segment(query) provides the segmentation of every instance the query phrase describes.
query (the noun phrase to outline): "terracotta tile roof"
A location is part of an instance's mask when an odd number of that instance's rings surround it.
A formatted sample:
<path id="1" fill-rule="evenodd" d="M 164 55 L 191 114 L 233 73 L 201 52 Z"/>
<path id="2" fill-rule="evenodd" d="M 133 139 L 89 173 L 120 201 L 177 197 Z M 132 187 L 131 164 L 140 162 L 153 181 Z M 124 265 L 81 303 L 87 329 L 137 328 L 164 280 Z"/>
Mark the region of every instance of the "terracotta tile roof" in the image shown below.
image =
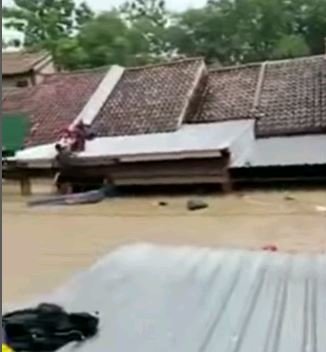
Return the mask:
<path id="1" fill-rule="evenodd" d="M 105 74 L 106 70 L 93 71 L 69 74 L 57 74 L 47 77 L 44 83 L 38 86 L 9 93 L 9 91 L 3 98 L 3 109 L 5 112 L 14 111 L 24 112 L 29 116 L 31 124 L 31 129 L 28 137 L 26 141 L 27 146 L 53 142 L 59 138 L 63 128 L 67 127 L 77 116 L 87 102 Z"/>
<path id="2" fill-rule="evenodd" d="M 3 88 L 2 91 L 2 107 L 3 111 L 8 112 L 15 112 L 24 111 L 26 106 L 27 106 L 28 102 L 27 98 L 30 93 L 32 89 L 33 88 Z"/>
<path id="3" fill-rule="evenodd" d="M 126 70 L 124 74 L 99 114 L 94 123 L 94 129 L 102 135 L 108 136 L 123 135 L 129 135 L 175 131 L 183 121 L 189 109 L 192 97 L 195 93 L 196 88 L 200 79 L 206 70 L 203 59 L 189 59 L 162 65 L 148 66 Z"/>
<path id="4" fill-rule="evenodd" d="M 314 133 L 321 133 L 326 131 L 326 61 L 324 56 L 319 56 L 282 61 L 270 62 L 266 63 L 265 70 L 263 64 L 258 64 L 220 69 L 209 73 L 208 83 L 199 107 L 198 113 L 187 119 L 190 123 L 222 121 L 227 120 L 249 118 L 257 118 L 257 136 L 271 136 Z"/>
<path id="5" fill-rule="evenodd" d="M 175 62 L 169 64 L 127 69 L 101 110 L 94 123 L 94 128 L 101 136 L 131 135 L 148 133 L 176 131 L 182 122 L 192 123 L 222 121 L 235 119 L 256 118 L 257 136 L 264 136 L 326 132 L 326 61 L 324 57 L 311 57 L 309 58 L 228 68 L 211 71 L 208 75 L 202 59 L 192 59 Z M 76 73 L 51 75 L 39 86 L 24 89 L 4 91 L 3 98 L 3 111 L 26 112 L 31 118 L 31 131 L 26 141 L 27 146 L 52 142 L 58 138 L 63 128 L 70 124 L 83 108 L 107 72 L 108 68 Z"/>
<path id="6" fill-rule="evenodd" d="M 49 54 L 45 52 L 30 53 L 28 52 L 21 51 L 17 52 L 8 52 L 2 53 L 2 75 L 10 75 L 21 74 L 26 73 L 32 70 L 36 65 L 49 57 Z"/>
<path id="7" fill-rule="evenodd" d="M 223 121 L 235 119 L 240 119 L 252 117 L 253 111 L 253 103 L 256 90 L 258 77 L 260 70 L 260 64 L 252 65 L 238 67 L 225 68 L 218 70 L 210 71 L 207 84 L 203 93 L 203 97 L 198 108 L 198 113 L 188 118 L 188 122 L 210 122 Z"/>
<path id="8" fill-rule="evenodd" d="M 258 109 L 261 114 L 257 122 L 257 132 L 259 136 L 281 135 L 292 134 L 301 134 L 326 132 L 326 61 L 325 57 L 320 56 L 272 63 L 267 65 L 265 71 L 263 84 L 259 99 Z"/>

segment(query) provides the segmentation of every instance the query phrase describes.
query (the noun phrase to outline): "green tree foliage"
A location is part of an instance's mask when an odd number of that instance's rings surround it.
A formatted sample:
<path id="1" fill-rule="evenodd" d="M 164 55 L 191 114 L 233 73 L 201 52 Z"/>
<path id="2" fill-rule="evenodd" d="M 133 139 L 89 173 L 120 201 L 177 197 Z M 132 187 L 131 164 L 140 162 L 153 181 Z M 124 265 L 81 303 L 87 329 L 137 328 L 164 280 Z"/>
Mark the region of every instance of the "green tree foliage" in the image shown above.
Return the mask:
<path id="1" fill-rule="evenodd" d="M 122 12 L 124 12 L 126 16 L 129 20 L 133 21 L 146 18 L 148 20 L 152 23 L 158 26 L 163 27 L 167 24 L 168 18 L 168 14 L 166 9 L 165 0 L 132 0 L 125 3 L 121 8 Z"/>
<path id="2" fill-rule="evenodd" d="M 173 48 L 169 39 L 169 31 L 168 33 L 171 17 L 166 8 L 165 0 L 131 0 L 123 5 L 121 9 L 122 16 L 124 17 L 131 27 L 131 28 L 137 32 L 141 32 L 144 40 L 147 42 L 148 54 L 148 59 L 154 61 L 168 59 L 173 55 Z"/>
<path id="3" fill-rule="evenodd" d="M 310 49 L 307 44 L 303 36 L 299 35 L 287 35 L 282 37 L 275 45 L 272 57 L 277 59 L 280 58 L 294 58 L 300 56 L 304 56 L 309 55 Z"/>
<path id="4" fill-rule="evenodd" d="M 83 27 L 78 37 L 81 46 L 88 56 L 91 66 L 97 66 L 118 63 L 125 65 L 133 64 L 137 62 L 137 58 L 142 59 L 138 56 L 142 54 L 146 55 L 148 49 L 146 41 L 142 38 L 142 33 L 127 26 L 117 13 L 113 13 L 100 14 L 95 20 Z"/>
<path id="5" fill-rule="evenodd" d="M 189 55 L 197 54 L 205 56 L 210 62 L 219 59 L 222 63 L 231 64 L 242 62 L 267 60 L 273 58 L 279 58 L 323 53 L 324 47 L 324 37 L 326 37 L 326 0 L 211 0 L 206 7 L 198 10 L 189 10 L 179 15 L 177 25 L 172 29 L 174 44 L 180 52 Z"/>
<path id="6" fill-rule="evenodd" d="M 117 64 L 128 66 L 145 64 L 165 60 L 170 58 L 172 54 L 168 34 L 168 29 L 169 15 L 165 8 L 165 4 L 163 1 L 151 0 L 147 1 L 141 0 L 136 0 L 131 2 L 126 3 L 118 10 L 113 11 L 100 14 L 80 28 L 80 30 L 73 40 L 65 40 L 60 43 L 59 50 L 58 60 L 63 67 L 70 69 L 104 66 L 113 64 Z"/>
<path id="7" fill-rule="evenodd" d="M 25 47 L 40 49 L 39 48 L 49 50 L 55 57 L 58 44 L 62 39 L 72 37 L 76 31 L 86 22 L 92 18 L 93 14 L 89 7 L 84 3 L 77 6 L 73 0 L 14 0 L 14 6 L 3 8 L 3 16 L 7 19 L 5 26 L 24 33 L 25 37 Z"/>
<path id="8" fill-rule="evenodd" d="M 97 16 L 82 27 L 77 35 L 72 39 L 64 40 L 60 42 L 58 53 L 58 60 L 63 67 L 70 69 L 89 68 L 117 64 L 127 66 L 147 63 L 149 59 L 147 56 L 149 52 L 148 42 L 145 39 L 142 32 L 128 26 L 124 20 L 115 12 L 106 12 Z"/>
<path id="9" fill-rule="evenodd" d="M 114 64 L 133 65 L 166 60 L 176 56 L 204 56 L 210 63 L 219 62 L 223 64 L 232 64 L 323 53 L 326 34 L 326 0 L 209 0 L 206 6 L 173 15 L 167 11 L 164 0 L 129 0 L 120 9 L 95 16 L 85 3 L 77 6 L 73 0 L 14 0 L 15 7 L 5 9 L 4 14 L 10 20 L 8 25 L 26 34 L 25 43 L 27 47 L 40 47 L 51 51 L 57 63 L 66 69 L 74 69 Z"/>

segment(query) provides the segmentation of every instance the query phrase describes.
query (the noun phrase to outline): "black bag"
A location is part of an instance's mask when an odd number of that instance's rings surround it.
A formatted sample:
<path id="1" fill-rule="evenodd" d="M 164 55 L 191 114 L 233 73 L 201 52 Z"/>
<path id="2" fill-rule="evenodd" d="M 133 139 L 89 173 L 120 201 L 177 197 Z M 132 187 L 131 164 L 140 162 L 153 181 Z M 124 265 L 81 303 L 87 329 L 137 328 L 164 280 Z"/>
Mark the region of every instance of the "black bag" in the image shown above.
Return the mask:
<path id="1" fill-rule="evenodd" d="M 15 352 L 52 352 L 57 350 L 67 344 L 74 341 L 82 341 L 93 336 L 97 333 L 99 321 L 98 317 L 85 313 L 67 313 L 60 307 L 56 305 L 43 303 L 35 308 L 20 310 L 5 314 L 2 318 L 2 323 L 7 343 Z"/>

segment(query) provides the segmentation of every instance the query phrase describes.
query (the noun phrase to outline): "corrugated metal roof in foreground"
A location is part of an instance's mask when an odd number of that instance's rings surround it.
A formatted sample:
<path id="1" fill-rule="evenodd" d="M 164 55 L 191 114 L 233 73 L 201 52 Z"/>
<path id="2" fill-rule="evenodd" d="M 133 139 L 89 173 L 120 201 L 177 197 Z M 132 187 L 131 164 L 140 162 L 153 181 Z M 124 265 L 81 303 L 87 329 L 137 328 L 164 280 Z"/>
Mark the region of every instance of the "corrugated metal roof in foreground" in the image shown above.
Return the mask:
<path id="1" fill-rule="evenodd" d="M 263 166 L 280 166 L 303 165 L 315 165 L 326 164 L 326 134 L 322 134 L 318 135 L 292 136 L 286 137 L 256 139 L 253 152 L 247 163 L 242 166 L 254 166 L 258 167 Z"/>
<path id="2" fill-rule="evenodd" d="M 72 345 L 61 350 L 87 352 L 99 351 L 122 352 L 288 352 L 326 352 L 326 255 L 294 255 L 277 253 L 234 250 L 219 250 L 188 248 L 174 248 L 146 245 L 138 245 L 120 249 L 102 260 L 95 266 L 53 296 L 51 300 L 63 304 L 68 310 L 83 311 L 99 311 L 101 320 L 100 333 L 98 337 L 82 344 L 76 349 Z"/>

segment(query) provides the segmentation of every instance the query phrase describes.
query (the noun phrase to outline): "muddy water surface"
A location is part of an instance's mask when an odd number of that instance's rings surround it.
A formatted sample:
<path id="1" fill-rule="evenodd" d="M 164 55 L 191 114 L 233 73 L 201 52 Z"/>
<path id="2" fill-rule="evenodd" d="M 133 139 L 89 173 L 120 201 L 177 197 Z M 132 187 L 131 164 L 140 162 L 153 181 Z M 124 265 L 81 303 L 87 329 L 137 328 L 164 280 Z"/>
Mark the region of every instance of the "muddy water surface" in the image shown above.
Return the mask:
<path id="1" fill-rule="evenodd" d="M 120 245 L 139 242 L 151 242 L 167 244 L 184 245 L 256 248 L 272 243 L 285 251 L 326 251 L 326 205 L 326 191 L 272 192 L 252 192 L 240 195 L 204 197 L 210 206 L 207 210 L 190 213 L 184 208 L 188 197 L 143 197 L 109 200 L 97 205 L 62 208 L 27 208 L 24 199 L 10 193 L 5 194 L 3 200 L 3 302 L 19 301 L 40 294 L 45 293 L 61 284 L 75 273 L 89 266 L 98 258 Z M 169 204 L 165 208 L 158 205 L 159 200 Z"/>

